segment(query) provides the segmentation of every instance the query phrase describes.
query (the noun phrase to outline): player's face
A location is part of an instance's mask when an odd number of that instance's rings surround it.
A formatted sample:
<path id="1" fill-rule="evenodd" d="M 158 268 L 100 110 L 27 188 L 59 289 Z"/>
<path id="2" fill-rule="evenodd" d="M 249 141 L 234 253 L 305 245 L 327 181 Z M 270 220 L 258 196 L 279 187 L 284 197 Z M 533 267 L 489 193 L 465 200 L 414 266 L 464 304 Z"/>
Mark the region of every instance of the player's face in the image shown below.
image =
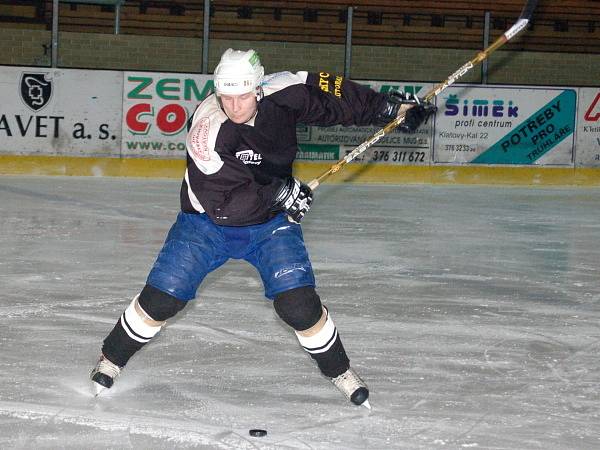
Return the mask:
<path id="1" fill-rule="evenodd" d="M 257 102 L 255 92 L 250 92 L 239 95 L 221 95 L 220 97 L 223 108 L 225 112 L 231 121 L 239 124 L 244 123 L 251 119 L 255 113 L 257 108 Z"/>

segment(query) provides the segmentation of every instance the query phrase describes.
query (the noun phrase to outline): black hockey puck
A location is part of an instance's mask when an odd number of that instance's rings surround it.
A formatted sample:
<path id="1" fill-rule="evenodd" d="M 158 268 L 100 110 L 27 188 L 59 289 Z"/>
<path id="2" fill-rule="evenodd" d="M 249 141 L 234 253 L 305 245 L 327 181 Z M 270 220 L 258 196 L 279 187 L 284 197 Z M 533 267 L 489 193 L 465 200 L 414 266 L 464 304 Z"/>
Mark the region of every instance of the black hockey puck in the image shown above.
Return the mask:
<path id="1" fill-rule="evenodd" d="M 249 432 L 250 436 L 257 437 L 263 437 L 267 435 L 267 431 L 263 429 L 250 429 Z"/>

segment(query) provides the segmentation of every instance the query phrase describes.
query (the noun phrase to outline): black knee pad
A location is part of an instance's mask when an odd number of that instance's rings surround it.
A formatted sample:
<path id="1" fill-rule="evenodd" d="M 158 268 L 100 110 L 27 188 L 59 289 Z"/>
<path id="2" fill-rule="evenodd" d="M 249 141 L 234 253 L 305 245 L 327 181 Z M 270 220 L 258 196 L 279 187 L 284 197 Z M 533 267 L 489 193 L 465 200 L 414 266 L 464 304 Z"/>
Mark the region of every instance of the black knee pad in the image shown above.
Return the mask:
<path id="1" fill-rule="evenodd" d="M 153 320 L 160 321 L 164 321 L 173 316 L 183 309 L 188 302 L 180 300 L 171 295 L 161 291 L 150 285 L 146 284 L 141 293 L 138 300 L 139 304 L 142 308 Z"/>
<path id="2" fill-rule="evenodd" d="M 308 286 L 289 290 L 276 295 L 274 301 L 274 306 L 275 310 L 281 319 L 297 331 L 302 331 L 310 328 L 318 322 L 322 315 L 322 307 L 320 299 L 313 286 Z"/>

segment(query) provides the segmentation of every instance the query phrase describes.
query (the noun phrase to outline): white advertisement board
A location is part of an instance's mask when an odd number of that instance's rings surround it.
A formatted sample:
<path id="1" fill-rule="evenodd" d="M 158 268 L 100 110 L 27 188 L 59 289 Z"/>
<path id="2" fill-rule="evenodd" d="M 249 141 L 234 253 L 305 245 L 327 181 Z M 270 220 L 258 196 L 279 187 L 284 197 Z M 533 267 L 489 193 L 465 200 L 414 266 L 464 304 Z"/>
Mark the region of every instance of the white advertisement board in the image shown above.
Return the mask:
<path id="1" fill-rule="evenodd" d="M 450 87 L 435 99 L 438 110 L 435 120 L 433 163 L 452 164 L 501 164 L 567 166 L 573 164 L 573 153 L 577 97 L 575 89 L 521 88 L 496 86 L 484 87 L 465 85 Z"/>
<path id="2" fill-rule="evenodd" d="M 97 156 L 118 156 L 120 152 L 121 134 L 122 90 L 122 72 L 18 67 L 2 67 L 0 76 L 0 152 L 12 154 L 74 155 Z"/>
<path id="3" fill-rule="evenodd" d="M 600 166 L 600 88 L 580 88 L 576 148 L 576 166 L 595 167 Z"/>
<path id="4" fill-rule="evenodd" d="M 211 75 L 12 67 L 1 67 L 0 75 L 0 153 L 21 155 L 26 154 L 174 158 L 184 158 L 187 123 L 197 105 L 214 89 Z M 450 87 L 435 100 L 438 110 L 435 118 L 413 133 L 392 132 L 353 162 L 398 165 L 461 164 L 567 166 L 600 166 L 600 88 L 570 88 L 459 85 Z M 297 130 L 300 147 L 298 161 L 337 161 L 377 131 L 377 127 L 310 127 L 300 124 Z M 395 83 L 360 81 L 379 92 L 403 91 L 422 96 L 432 87 L 431 83 L 403 82 Z"/>
<path id="5" fill-rule="evenodd" d="M 197 106 L 213 89 L 212 77 L 208 75 L 138 72 L 125 72 L 123 82 L 124 86 L 122 99 L 123 117 L 123 124 L 122 155 L 126 157 L 184 158 L 186 153 L 185 140 L 188 119 L 192 116 Z"/>

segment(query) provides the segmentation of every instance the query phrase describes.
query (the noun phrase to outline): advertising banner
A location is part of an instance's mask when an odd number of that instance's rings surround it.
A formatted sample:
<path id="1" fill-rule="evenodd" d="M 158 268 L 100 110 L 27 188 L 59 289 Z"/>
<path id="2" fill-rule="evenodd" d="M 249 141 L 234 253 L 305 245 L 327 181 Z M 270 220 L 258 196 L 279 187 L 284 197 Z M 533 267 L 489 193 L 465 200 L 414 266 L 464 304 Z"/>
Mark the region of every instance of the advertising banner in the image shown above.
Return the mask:
<path id="1" fill-rule="evenodd" d="M 21 154 L 107 156 L 119 155 L 121 138 L 122 80 L 122 72 L 18 67 L 2 67 L 0 77 L 0 153 Z"/>
<path id="2" fill-rule="evenodd" d="M 124 85 L 122 102 L 123 114 L 123 122 L 122 157 L 152 157 L 172 159 L 185 157 L 186 151 L 185 140 L 188 119 L 192 117 L 197 106 L 213 89 L 212 75 L 204 75 L 138 72 L 124 72 Z"/>
<path id="3" fill-rule="evenodd" d="M 600 166 L 600 88 L 580 88 L 576 149 L 576 166 L 595 167 Z"/>
<path id="4" fill-rule="evenodd" d="M 435 100 L 439 110 L 436 115 L 433 151 L 433 162 L 451 164 L 498 164 L 567 166 L 573 164 L 574 137 L 577 97 L 575 89 L 530 88 L 459 86 L 451 86 Z"/>
<path id="5" fill-rule="evenodd" d="M 379 128 L 370 126 L 360 127 L 346 127 L 342 126 L 324 127 L 314 127 L 300 126 L 297 133 L 301 151 L 298 155 L 298 160 L 323 162 L 328 161 L 335 162 L 349 153 L 376 132 Z M 402 165 L 429 165 L 431 157 L 433 121 L 429 121 L 413 133 L 405 133 L 395 130 L 352 162 L 356 163 L 376 163 Z M 379 92 L 401 91 L 423 96 L 433 85 L 425 83 L 400 83 L 392 84 L 388 83 L 364 81 L 360 82 Z"/>
<path id="6" fill-rule="evenodd" d="M 0 74 L 0 153 L 22 155 L 34 154 L 51 155 L 145 157 L 170 159 L 185 158 L 187 124 L 197 106 L 214 88 L 211 75 L 12 67 L 1 67 Z M 600 167 L 600 88 L 570 88 L 456 85 L 448 88 L 435 100 L 438 110 L 434 118 L 412 133 L 392 132 L 354 161 L 358 163 L 401 165 L 460 164 L 566 166 Z M 336 162 L 377 131 L 378 127 L 313 127 L 300 124 L 297 128 L 299 147 L 298 160 L 306 162 Z M 360 81 L 380 92 L 404 91 L 422 96 L 432 87 L 432 83 L 399 82 L 395 83 Z"/>

